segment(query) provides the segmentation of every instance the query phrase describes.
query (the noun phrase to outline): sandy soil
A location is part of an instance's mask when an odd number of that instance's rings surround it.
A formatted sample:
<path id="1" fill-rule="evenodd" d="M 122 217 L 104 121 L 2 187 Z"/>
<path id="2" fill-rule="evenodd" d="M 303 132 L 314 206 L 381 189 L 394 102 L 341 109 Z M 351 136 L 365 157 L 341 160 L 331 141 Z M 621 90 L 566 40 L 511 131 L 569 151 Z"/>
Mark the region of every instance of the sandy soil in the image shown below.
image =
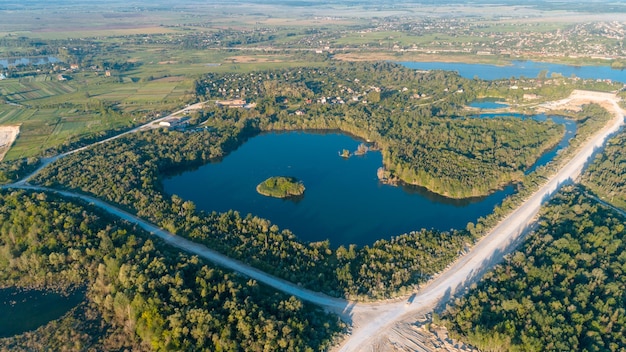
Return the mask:
<path id="1" fill-rule="evenodd" d="M 4 157 L 11 147 L 16 139 L 19 133 L 20 127 L 18 126 L 0 126 L 0 161 L 2 161 Z"/>

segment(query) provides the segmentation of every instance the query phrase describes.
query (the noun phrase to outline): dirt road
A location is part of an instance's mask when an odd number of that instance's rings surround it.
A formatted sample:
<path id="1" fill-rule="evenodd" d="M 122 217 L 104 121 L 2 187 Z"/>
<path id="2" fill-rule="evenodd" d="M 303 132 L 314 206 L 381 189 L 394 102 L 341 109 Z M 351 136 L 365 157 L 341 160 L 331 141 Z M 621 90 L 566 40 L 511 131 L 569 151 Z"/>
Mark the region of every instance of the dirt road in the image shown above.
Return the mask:
<path id="1" fill-rule="evenodd" d="M 583 144 L 569 162 L 554 175 L 537 191 L 517 209 L 510 214 L 486 235 L 465 255 L 461 257 L 450 267 L 417 293 L 412 303 L 401 306 L 397 304 L 391 305 L 369 323 L 354 329 L 350 337 L 344 341 L 339 350 L 343 352 L 354 351 L 370 351 L 376 345 L 380 345 L 380 339 L 384 337 L 386 330 L 394 326 L 394 324 L 416 315 L 429 312 L 437 305 L 448 300 L 451 296 L 478 280 L 485 271 L 500 261 L 532 223 L 541 206 L 545 202 L 564 184 L 573 182 L 592 159 L 594 155 L 604 144 L 610 135 L 618 131 L 624 123 L 624 113 L 618 104 L 614 95 L 594 92 L 575 91 L 572 96 L 560 102 L 551 103 L 555 107 L 574 102 L 572 101 L 601 103 L 613 113 L 614 117 L 604 128 L 596 133 Z M 354 310 L 359 311 L 359 304 Z"/>
<path id="2" fill-rule="evenodd" d="M 398 323 L 422 313 L 428 313 L 436 306 L 481 277 L 484 272 L 500 260 L 506 252 L 510 250 L 532 222 L 540 207 L 562 184 L 573 182 L 578 176 L 597 150 L 601 148 L 608 137 L 619 129 L 624 122 L 624 116 L 615 96 L 602 93 L 576 91 L 571 97 L 559 102 L 551 103 L 551 107 L 556 108 L 566 103 L 571 105 L 574 100 L 581 102 L 598 102 L 609 108 L 615 117 L 603 128 L 586 141 L 569 161 L 523 204 L 504 219 L 482 239 L 465 255 L 461 257 L 446 270 L 423 287 L 410 304 L 403 301 L 366 303 L 356 303 L 331 297 L 305 289 L 297 285 L 275 277 L 209 249 L 205 246 L 174 235 L 150 223 L 100 200 L 89 196 L 28 185 L 27 180 L 38 172 L 41 168 L 23 180 L 3 188 L 13 187 L 58 193 L 66 197 L 81 199 L 107 211 L 112 214 L 139 226 L 173 246 L 211 261 L 216 264 L 243 274 L 286 293 L 321 306 L 340 315 L 347 321 L 352 323 L 352 333 L 336 348 L 340 351 L 368 351 L 379 345 L 388 330 Z M 103 143 L 130 133 L 155 127 L 153 122 L 97 143 Z M 84 147 L 58 156 L 47 161 L 44 165 L 70 154 L 86 148 Z M 190 108 L 181 110 L 169 116 L 182 113 Z"/>
<path id="3" fill-rule="evenodd" d="M 162 127 L 158 123 L 167 119 L 172 118 L 189 111 L 201 108 L 206 102 L 200 102 L 179 110 L 159 119 L 153 120 L 148 123 L 142 125 L 127 131 L 103 140 L 95 142 L 89 145 L 72 150 L 52 157 L 42 159 L 38 168 L 28 175 L 13 184 L 17 186 L 22 186 L 27 184 L 28 180 L 40 172 L 45 167 L 57 160 L 67 156 L 91 147 L 95 145 L 101 144 L 120 138 L 126 135 L 138 132 Z"/>
<path id="4" fill-rule="evenodd" d="M 276 289 L 323 307 L 338 314 L 342 314 L 348 305 L 348 301 L 327 296 L 323 294 L 305 289 L 293 283 L 275 277 L 245 264 L 237 260 L 228 257 L 205 246 L 175 235 L 149 222 L 96 198 L 81 194 L 42 187 L 27 185 L 21 185 L 13 188 L 18 188 L 59 194 L 65 197 L 82 200 L 130 223 L 138 226 L 172 246 L 191 254 L 197 255 L 218 265 L 243 274 Z"/>

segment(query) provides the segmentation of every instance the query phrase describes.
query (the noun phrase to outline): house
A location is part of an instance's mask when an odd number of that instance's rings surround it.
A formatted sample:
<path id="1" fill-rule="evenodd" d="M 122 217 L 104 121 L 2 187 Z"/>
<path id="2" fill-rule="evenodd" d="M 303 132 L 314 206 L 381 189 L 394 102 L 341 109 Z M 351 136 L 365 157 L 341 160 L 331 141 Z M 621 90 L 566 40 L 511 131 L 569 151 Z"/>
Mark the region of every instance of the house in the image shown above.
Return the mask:
<path id="1" fill-rule="evenodd" d="M 4 73 L 0 73 L 0 80 L 2 80 L 7 79 L 7 78 Z"/>
<path id="2" fill-rule="evenodd" d="M 77 64 L 71 64 L 70 67 L 71 70 L 77 70 L 79 69 L 79 65 Z"/>

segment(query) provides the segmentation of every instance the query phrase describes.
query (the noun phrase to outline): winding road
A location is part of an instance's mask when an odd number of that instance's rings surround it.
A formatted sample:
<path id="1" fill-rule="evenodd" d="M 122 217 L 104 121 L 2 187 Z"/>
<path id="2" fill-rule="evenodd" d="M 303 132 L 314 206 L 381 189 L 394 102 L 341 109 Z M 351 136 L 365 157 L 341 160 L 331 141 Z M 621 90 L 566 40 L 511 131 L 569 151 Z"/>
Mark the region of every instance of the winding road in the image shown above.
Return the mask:
<path id="1" fill-rule="evenodd" d="M 430 312 L 435 306 L 442 303 L 480 278 L 485 271 L 501 260 L 504 254 L 511 250 L 532 223 L 542 204 L 548 200 L 563 184 L 572 182 L 578 177 L 597 151 L 602 148 L 609 136 L 618 131 L 624 122 L 624 113 L 618 104 L 616 95 L 605 93 L 577 91 L 560 103 L 568 103 L 576 99 L 583 101 L 601 102 L 611 109 L 614 117 L 610 122 L 581 145 L 575 155 L 537 191 L 472 247 L 469 252 L 458 259 L 443 272 L 434 278 L 415 295 L 411 302 L 401 301 L 385 301 L 370 303 L 357 303 L 332 297 L 305 289 L 299 286 L 268 274 L 210 249 L 205 246 L 175 235 L 131 214 L 101 200 L 82 194 L 30 185 L 27 181 L 50 163 L 91 146 L 83 147 L 45 160 L 37 170 L 20 181 L 1 188 L 18 188 L 56 193 L 69 198 L 80 199 L 140 227 L 169 244 L 179 249 L 199 256 L 223 267 L 233 270 L 281 291 L 312 303 L 338 314 L 346 321 L 352 324 L 352 331 L 336 349 L 343 352 L 354 351 L 369 351 L 385 336 L 386 332 L 396 324 L 412 317 Z M 203 103 L 198 103 L 168 116 L 91 145 L 103 143 L 139 131 L 153 128 L 162 120 L 173 117 L 192 109 L 201 107 Z M 559 107 L 559 102 L 553 102 L 549 108 Z"/>

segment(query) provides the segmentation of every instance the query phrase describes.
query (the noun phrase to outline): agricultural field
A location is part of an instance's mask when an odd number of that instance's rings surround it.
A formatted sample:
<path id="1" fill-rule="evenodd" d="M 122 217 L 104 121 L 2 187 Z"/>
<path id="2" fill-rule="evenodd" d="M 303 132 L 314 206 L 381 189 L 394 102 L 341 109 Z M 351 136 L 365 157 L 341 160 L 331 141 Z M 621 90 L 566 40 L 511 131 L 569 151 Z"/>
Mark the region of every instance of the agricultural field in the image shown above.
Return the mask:
<path id="1" fill-rule="evenodd" d="M 4 102 L 0 107 L 0 126 L 15 125 L 21 126 L 21 131 L 14 145 L 5 156 L 7 160 L 38 155 L 49 148 L 58 146 L 68 141 L 110 130 L 132 125 L 137 121 L 142 121 L 151 111 L 167 111 L 183 105 L 192 99 L 193 81 L 183 76 L 176 76 L 136 82 L 132 78 L 102 77 L 91 74 L 76 74 L 71 81 L 58 81 L 47 76 L 30 77 L 0 81 L 0 97 Z"/>

